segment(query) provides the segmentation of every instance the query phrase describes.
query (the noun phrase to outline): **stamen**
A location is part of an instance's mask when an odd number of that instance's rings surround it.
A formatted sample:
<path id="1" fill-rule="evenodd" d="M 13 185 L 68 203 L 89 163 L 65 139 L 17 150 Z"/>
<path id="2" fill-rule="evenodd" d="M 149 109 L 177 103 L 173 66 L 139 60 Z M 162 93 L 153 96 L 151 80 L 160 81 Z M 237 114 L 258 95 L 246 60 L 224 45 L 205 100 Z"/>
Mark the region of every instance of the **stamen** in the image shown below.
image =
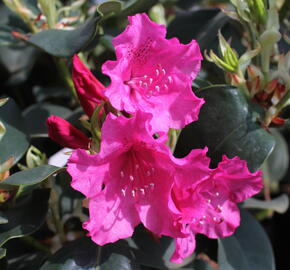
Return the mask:
<path id="1" fill-rule="evenodd" d="M 121 178 L 125 178 L 123 177 L 125 176 L 123 171 L 121 171 L 120 174 Z"/>
<path id="2" fill-rule="evenodd" d="M 143 195 L 145 194 L 145 191 L 142 187 L 140 190 Z"/>
<path id="3" fill-rule="evenodd" d="M 134 181 L 134 179 L 133 175 L 131 175 L 129 176 L 130 180 L 130 181 Z"/>
<path id="4" fill-rule="evenodd" d="M 173 81 L 171 76 L 168 76 L 167 78 L 169 83 L 171 84 L 172 82 Z"/>
<path id="5" fill-rule="evenodd" d="M 132 190 L 132 196 L 135 197 L 135 190 Z"/>
<path id="6" fill-rule="evenodd" d="M 158 77 L 160 73 L 158 69 L 156 69 L 155 71 L 156 73 L 157 78 Z"/>
<path id="7" fill-rule="evenodd" d="M 124 197 L 126 193 L 126 192 L 125 188 L 124 190 L 123 188 L 121 191 L 123 195 Z"/>
<path id="8" fill-rule="evenodd" d="M 157 84 L 155 87 L 155 90 L 158 92 L 160 92 L 160 88 Z"/>
<path id="9" fill-rule="evenodd" d="M 163 75 L 167 74 L 166 73 L 165 69 L 163 67 L 162 70 Z"/>
<path id="10" fill-rule="evenodd" d="M 220 194 L 221 193 L 217 192 L 214 194 L 218 197 Z"/>

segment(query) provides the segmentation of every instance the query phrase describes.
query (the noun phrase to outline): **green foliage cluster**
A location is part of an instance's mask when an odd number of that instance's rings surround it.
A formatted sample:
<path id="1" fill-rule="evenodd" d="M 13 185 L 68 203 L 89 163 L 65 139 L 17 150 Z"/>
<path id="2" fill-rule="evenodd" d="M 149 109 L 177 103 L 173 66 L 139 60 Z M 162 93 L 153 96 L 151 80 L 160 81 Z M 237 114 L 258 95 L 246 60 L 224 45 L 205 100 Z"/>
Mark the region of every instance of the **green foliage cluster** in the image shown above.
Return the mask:
<path id="1" fill-rule="evenodd" d="M 274 270 L 275 266 L 272 248 L 268 237 L 259 222 L 243 208 L 241 225 L 233 236 L 217 240 L 198 239 L 196 253 L 181 265 L 168 262 L 174 248 L 174 240 L 164 237 L 157 241 L 140 226 L 131 238 L 101 247 L 92 242 L 81 228 L 81 222 L 87 219 L 87 210 L 82 207 L 83 196 L 71 189 L 69 177 L 62 166 L 49 165 L 48 158 L 61 149 L 48 139 L 45 121 L 51 114 L 58 115 L 77 125 L 82 112 L 79 107 L 70 73 L 71 57 L 78 52 L 105 85 L 108 79 L 99 73 L 102 62 L 113 57 L 112 38 L 123 30 L 127 22 L 127 16 L 142 12 L 148 12 L 152 19 L 160 23 L 167 23 L 169 37 L 178 37 L 184 44 L 195 38 L 203 51 L 207 50 L 201 73 L 192 86 L 197 96 L 205 98 L 206 103 L 202 109 L 198 121 L 186 127 L 181 133 L 175 149 L 175 156 L 183 157 L 193 148 L 207 147 L 214 167 L 224 154 L 230 157 L 238 156 L 247 161 L 251 172 L 263 167 L 266 194 L 277 191 L 278 183 L 288 171 L 288 155 L 287 144 L 280 132 L 282 128 L 287 129 L 287 114 L 290 92 L 289 62 L 289 21 L 287 17 L 287 1 L 242 0 L 220 1 L 163 0 L 79 0 L 75 1 L 45 0 L 4 0 L 0 5 L 0 62 L 3 96 L 0 101 L 0 270 L 148 270 L 152 269 L 239 270 Z M 255 212 L 258 217 L 268 215 L 286 206 L 277 204 L 274 200 L 271 206 L 260 205 L 266 209 Z M 275 96 L 278 85 L 283 88 L 283 95 Z M 262 95 L 269 95 L 263 101 Z M 274 103 L 273 97 L 279 98 Z"/>

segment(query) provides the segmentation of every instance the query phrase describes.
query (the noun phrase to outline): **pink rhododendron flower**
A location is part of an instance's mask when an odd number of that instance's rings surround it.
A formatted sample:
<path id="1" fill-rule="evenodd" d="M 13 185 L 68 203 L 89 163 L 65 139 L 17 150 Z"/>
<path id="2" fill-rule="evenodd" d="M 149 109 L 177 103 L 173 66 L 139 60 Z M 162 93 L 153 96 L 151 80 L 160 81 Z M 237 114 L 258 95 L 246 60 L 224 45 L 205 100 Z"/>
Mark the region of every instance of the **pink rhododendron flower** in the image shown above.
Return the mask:
<path id="1" fill-rule="evenodd" d="M 193 121 L 197 120 L 199 111 L 204 101 L 198 98 L 193 94 L 191 86 L 193 80 L 199 71 L 202 58 L 198 44 L 194 41 L 188 44 L 181 44 L 176 38 L 166 39 L 166 28 L 151 21 L 146 14 L 138 14 L 129 18 L 130 23 L 124 32 L 113 39 L 113 44 L 116 50 L 117 61 L 108 61 L 102 66 L 103 73 L 107 74 L 111 79 L 111 84 L 106 88 L 105 93 L 114 107 L 119 110 L 124 110 L 129 113 L 134 113 L 137 111 L 150 112 L 154 116 L 151 121 L 152 126 L 157 128 L 161 131 L 166 131 L 170 128 L 178 129 L 183 127 Z"/>
<path id="2" fill-rule="evenodd" d="M 77 129 L 68 122 L 65 120 L 57 116 L 53 115 L 47 119 L 46 123 L 48 127 L 48 132 L 49 136 L 51 139 L 64 147 L 75 149 L 77 148 L 88 149 L 90 141 L 90 140 L 84 133 Z"/>
<path id="3" fill-rule="evenodd" d="M 92 115 L 97 104 L 99 104 L 106 99 L 103 92 L 105 87 L 102 83 L 98 81 L 88 68 L 82 63 L 78 55 L 73 55 L 73 62 L 72 77 L 77 94 L 81 104 L 85 112 L 89 117 Z"/>
<path id="4" fill-rule="evenodd" d="M 171 260 L 177 262 L 181 262 L 183 258 L 194 251 L 194 243 L 193 239 L 195 233 L 205 234 L 210 238 L 216 238 L 225 237 L 231 235 L 240 224 L 240 215 L 237 203 L 241 202 L 259 192 L 262 187 L 262 172 L 258 171 L 254 173 L 249 172 L 245 161 L 241 160 L 237 157 L 229 159 L 225 156 L 216 169 L 209 169 L 209 158 L 205 157 L 206 149 L 204 150 L 193 150 L 187 157 L 188 162 L 191 158 L 192 169 L 192 173 L 186 167 L 188 178 L 178 178 L 179 182 L 173 187 L 173 200 L 180 212 L 179 222 L 187 228 L 188 238 L 176 238 L 176 250 Z M 194 167 L 197 167 L 203 172 L 198 175 L 195 174 Z M 188 180 L 192 178 L 192 183 Z"/>
<path id="5" fill-rule="evenodd" d="M 174 237 L 180 237 L 184 235 L 177 226 L 173 214 L 174 206 L 170 200 L 171 189 L 174 182 L 175 172 L 175 162 L 169 149 L 164 143 L 164 139 L 154 139 L 149 122 L 151 114 L 137 113 L 135 117 L 129 119 L 122 116 L 118 117 L 109 114 L 102 128 L 102 140 L 100 154 L 89 155 L 85 150 L 75 150 L 68 162 L 68 171 L 72 177 L 72 187 L 81 192 L 89 198 L 89 208 L 90 218 L 84 225 L 92 238 L 97 244 L 101 245 L 131 236 L 135 226 L 142 222 L 145 227 L 157 235 L 166 235 Z"/>

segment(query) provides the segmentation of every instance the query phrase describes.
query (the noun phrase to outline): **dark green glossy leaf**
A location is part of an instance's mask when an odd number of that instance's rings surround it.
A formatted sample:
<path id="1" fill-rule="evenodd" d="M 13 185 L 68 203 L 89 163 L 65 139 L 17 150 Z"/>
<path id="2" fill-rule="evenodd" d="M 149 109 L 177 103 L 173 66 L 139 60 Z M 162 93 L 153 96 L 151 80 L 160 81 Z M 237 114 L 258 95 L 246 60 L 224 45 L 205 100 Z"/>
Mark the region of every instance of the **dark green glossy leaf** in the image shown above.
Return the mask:
<path id="1" fill-rule="evenodd" d="M 202 9 L 197 9 L 190 11 L 180 13 L 170 24 L 168 28 L 168 37 L 178 37 L 181 42 L 186 43 L 190 42 L 192 39 L 196 39 L 202 51 L 207 48 L 208 48 L 209 44 L 215 40 L 219 29 L 228 22 L 229 18 L 222 12 L 218 9 L 214 8 L 206 8 Z"/>
<path id="2" fill-rule="evenodd" d="M 270 155 L 266 162 L 267 170 L 268 168 L 269 177 L 270 181 L 280 181 L 286 174 L 288 169 L 289 161 L 289 156 L 288 147 L 287 143 L 285 139 L 279 132 L 279 131 L 272 129 L 271 132 L 274 138 L 276 143 L 274 149 Z"/>
<path id="3" fill-rule="evenodd" d="M 32 185 L 37 184 L 48 178 L 50 176 L 61 171 L 62 170 L 64 170 L 64 168 L 60 168 L 55 166 L 49 165 L 42 165 L 32 169 L 20 171 L 20 172 L 15 173 L 3 181 L 2 180 L 1 184 L 16 185 Z"/>
<path id="4" fill-rule="evenodd" d="M 12 45 L 18 42 L 19 42 L 11 33 L 11 32 L 16 30 L 9 26 L 5 25 L 0 25 L 0 45 L 3 46 L 8 45 Z"/>
<path id="5" fill-rule="evenodd" d="M 45 219 L 48 209 L 48 203 L 50 191 L 47 189 L 43 189 L 39 190 L 34 190 L 29 196 L 23 197 L 17 201 L 15 206 L 4 212 L 9 222 L 5 224 L 0 224 L 0 247 L 6 242 L 10 239 L 15 238 L 21 237 L 32 233 L 38 229 L 43 223 Z"/>
<path id="6" fill-rule="evenodd" d="M 0 118 L 6 122 L 7 123 L 16 128 L 24 133 L 26 132 L 26 128 L 23 117 L 22 117 L 20 108 L 19 107 L 14 100 L 10 98 L 0 109 Z"/>
<path id="7" fill-rule="evenodd" d="M 71 57 L 86 47 L 95 38 L 97 30 L 98 23 L 101 17 L 98 15 L 94 15 L 96 16 L 88 20 L 85 24 L 74 30 L 56 30 L 58 29 L 44 30 L 31 36 L 27 41 L 28 43 L 37 47 L 52 55 L 60 57 Z"/>
<path id="8" fill-rule="evenodd" d="M 186 258 L 182 264 L 177 264 L 170 262 L 170 258 L 175 250 L 175 242 L 173 238 L 167 237 L 163 237 L 157 240 L 152 237 L 142 226 L 138 226 L 135 230 L 132 238 L 128 239 L 128 244 L 132 247 L 132 251 L 134 254 L 138 263 L 145 266 L 153 267 L 159 269 L 176 269 L 181 267 L 189 263 L 193 258 L 193 257 Z"/>
<path id="9" fill-rule="evenodd" d="M 0 249 L 0 257 L 2 257 L 2 259 L 0 259 L 0 269 L 2 270 L 6 270 L 7 268 L 8 267 L 6 258 L 4 258 L 6 250 L 1 248 Z"/>
<path id="10" fill-rule="evenodd" d="M 275 270 L 274 257 L 270 242 L 264 230 L 254 217 L 245 210 L 241 210 L 241 224 L 233 236 L 225 238 L 219 240 L 218 261 L 221 270 L 253 270 L 251 269 L 260 270 Z"/>
<path id="11" fill-rule="evenodd" d="M 71 110 L 65 107 L 57 105 L 46 103 L 42 103 L 38 104 L 35 104 L 29 107 L 23 111 L 23 115 L 29 134 L 37 135 L 38 134 L 47 134 L 47 130 L 46 121 L 49 116 L 54 115 L 64 118 L 68 117 L 72 112 Z"/>
<path id="12" fill-rule="evenodd" d="M 24 255 L 16 256 L 11 257 L 11 253 L 13 253 L 14 249 L 7 247 L 8 260 L 9 264 L 9 268 L 15 270 L 39 270 L 44 261 L 48 258 L 49 254 L 47 252 L 41 251 L 35 251 L 27 253 L 22 254 Z M 18 244 L 19 246 L 19 243 L 15 243 Z"/>
<path id="13" fill-rule="evenodd" d="M 38 55 L 38 50 L 31 46 L 27 46 L 27 45 L 22 43 L 17 46 L 0 46 L 0 62 L 5 69 L 11 76 L 7 79 L 6 84 L 10 86 L 18 85 L 26 81 L 34 65 Z"/>
<path id="14" fill-rule="evenodd" d="M 152 7 L 153 6 L 159 1 L 155 0 L 130 0 L 125 3 L 124 8 L 121 14 L 123 16 L 127 16 L 132 15 L 136 13 L 140 13 L 145 11 Z"/>
<path id="15" fill-rule="evenodd" d="M 100 4 L 97 8 L 98 11 L 104 16 L 111 14 L 116 14 L 120 12 L 122 8 L 122 2 L 117 0 L 110 0 Z"/>
<path id="16" fill-rule="evenodd" d="M 114 269 L 123 270 L 136 270 L 140 269 L 139 267 L 135 265 L 133 266 L 131 263 L 130 259 L 129 259 L 125 256 L 120 254 L 112 253 L 107 261 L 100 266 L 100 270 L 110 270 Z"/>
<path id="17" fill-rule="evenodd" d="M 195 259 L 193 263 L 193 268 L 191 269 L 196 270 L 213 270 L 213 269 L 209 264 L 209 263 L 203 260 L 199 259 Z"/>
<path id="18" fill-rule="evenodd" d="M 14 164 L 17 163 L 26 151 L 29 145 L 29 142 L 27 137 L 24 133 L 13 127 L 4 121 L 3 122 L 4 124 L 6 129 L 6 133 L 5 134 L 0 142 L 0 163 L 2 163 L 9 159 L 11 156 L 14 157 Z"/>
<path id="19" fill-rule="evenodd" d="M 205 99 L 205 103 L 201 109 L 198 121 L 191 124 L 184 128 L 179 138 L 176 148 L 176 156 L 181 157 L 186 156 L 193 148 L 203 148 L 207 146 L 209 148 L 208 155 L 212 160 L 212 165 L 216 166 L 221 159 L 223 154 L 230 158 L 238 156 L 242 159 L 247 161 L 249 169 L 253 171 L 257 170 L 269 155 L 274 147 L 275 141 L 271 135 L 258 124 L 259 115 L 247 101 L 243 94 L 238 89 L 228 86 L 213 86 L 199 92 L 197 95 Z"/>
<path id="20" fill-rule="evenodd" d="M 40 269 L 41 270 L 95 270 L 99 262 L 105 269 L 139 270 L 138 269 L 133 261 L 129 252 L 129 248 L 125 241 L 120 241 L 116 243 L 104 246 L 100 248 L 99 246 L 86 237 L 74 241 L 67 244 L 48 259 Z M 122 268 L 113 268 L 114 264 Z M 121 255 L 123 256 L 117 256 L 117 254 Z M 110 266 L 112 268 L 105 268 Z"/>
<path id="21" fill-rule="evenodd" d="M 8 223 L 8 219 L 4 216 L 2 210 L 0 213 L 0 224 L 4 224 Z"/>

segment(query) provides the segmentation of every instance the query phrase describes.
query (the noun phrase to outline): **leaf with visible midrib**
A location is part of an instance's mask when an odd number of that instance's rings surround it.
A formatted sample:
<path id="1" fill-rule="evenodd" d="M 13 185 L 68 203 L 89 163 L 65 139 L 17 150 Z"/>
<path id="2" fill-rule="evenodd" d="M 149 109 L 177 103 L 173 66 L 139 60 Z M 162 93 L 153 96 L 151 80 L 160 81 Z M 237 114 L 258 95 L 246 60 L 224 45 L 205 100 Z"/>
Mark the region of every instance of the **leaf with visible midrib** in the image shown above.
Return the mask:
<path id="1" fill-rule="evenodd" d="M 205 99 L 205 103 L 202 107 L 200 112 L 198 121 L 192 123 L 184 128 L 179 138 L 176 148 L 175 155 L 178 157 L 186 156 L 192 149 L 209 147 L 208 155 L 212 160 L 212 165 L 216 166 L 221 159 L 223 154 L 230 158 L 238 156 L 242 159 L 247 161 L 249 169 L 253 171 L 258 169 L 271 152 L 275 144 L 275 141 L 268 131 L 264 130 L 258 123 L 256 118 L 260 116 L 256 111 L 257 109 L 253 105 L 248 103 L 246 99 L 239 89 L 229 86 L 211 86 L 197 93 L 198 96 Z"/>

